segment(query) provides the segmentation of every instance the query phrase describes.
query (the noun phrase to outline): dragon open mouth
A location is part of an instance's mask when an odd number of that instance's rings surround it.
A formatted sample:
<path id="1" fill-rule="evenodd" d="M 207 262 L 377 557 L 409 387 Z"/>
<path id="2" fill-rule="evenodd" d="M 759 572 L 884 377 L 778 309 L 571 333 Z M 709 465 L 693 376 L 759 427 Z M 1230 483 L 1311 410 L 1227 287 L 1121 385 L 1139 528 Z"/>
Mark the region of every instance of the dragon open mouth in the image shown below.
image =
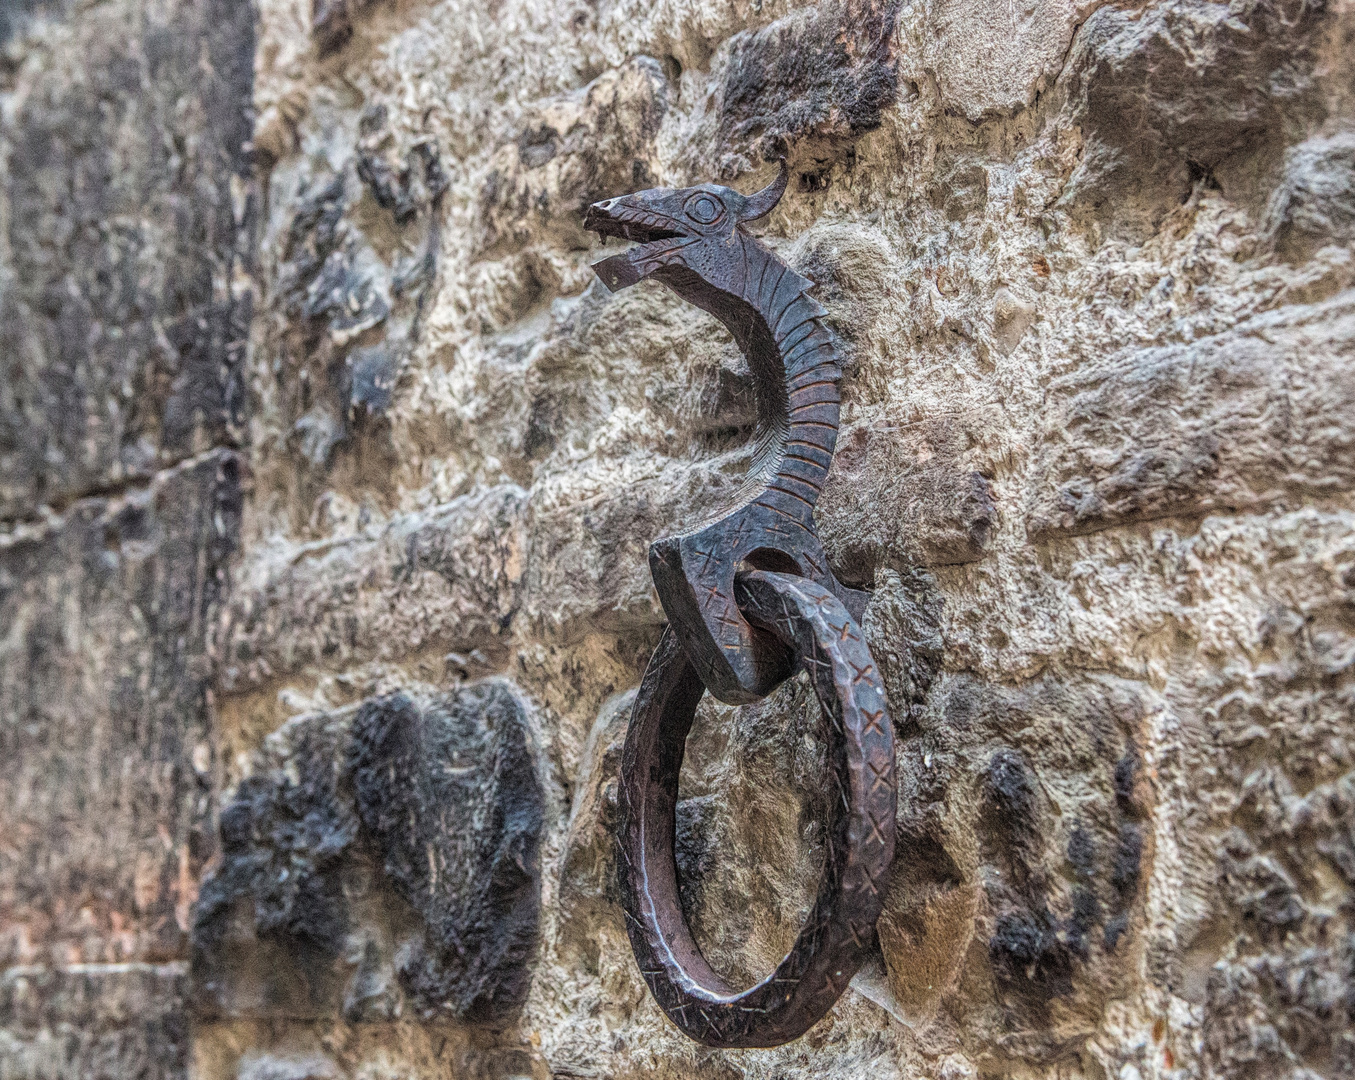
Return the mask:
<path id="1" fill-rule="evenodd" d="M 601 235 L 646 244 L 669 240 L 685 238 L 686 234 L 675 227 L 676 223 L 667 217 L 624 205 L 620 200 L 615 199 L 590 205 L 584 219 L 584 227 Z"/>
<path id="2" fill-rule="evenodd" d="M 660 241 L 684 238 L 684 234 L 676 230 L 634 222 L 620 221 L 609 221 L 597 224 L 595 229 L 600 235 L 618 238 L 643 244 L 655 243 Z"/>
<path id="3" fill-rule="evenodd" d="M 603 236 L 635 242 L 638 246 L 594 264 L 594 269 L 612 292 L 635 283 L 645 277 L 652 267 L 646 264 L 652 257 L 672 249 L 691 238 L 677 227 L 677 223 L 664 215 L 656 214 L 625 203 L 621 198 L 590 204 L 584 219 L 584 227 Z"/>

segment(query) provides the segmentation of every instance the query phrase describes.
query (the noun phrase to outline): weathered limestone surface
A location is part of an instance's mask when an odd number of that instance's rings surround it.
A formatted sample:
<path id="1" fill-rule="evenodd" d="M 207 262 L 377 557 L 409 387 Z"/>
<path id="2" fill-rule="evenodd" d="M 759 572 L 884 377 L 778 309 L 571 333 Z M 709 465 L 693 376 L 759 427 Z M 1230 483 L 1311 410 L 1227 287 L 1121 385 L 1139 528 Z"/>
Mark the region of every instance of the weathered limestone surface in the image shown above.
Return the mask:
<path id="1" fill-rule="evenodd" d="M 397 1077 L 1104 1078 L 1355 1077 L 1355 6 L 1348 0 L 494 0 L 122 0 L 92 7 L 28 0 L 0 14 L 4 170 L 0 266 L 0 742 L 10 766 L 0 787 L 0 1077 L 125 1076 L 279 1080 Z M 815 283 L 845 360 L 843 430 L 816 521 L 841 579 L 873 591 L 864 626 L 892 699 L 900 781 L 898 850 L 876 960 L 804 1039 L 777 1050 L 714 1052 L 688 1042 L 659 1014 L 634 966 L 617 902 L 612 843 L 620 751 L 633 692 L 663 622 L 645 564 L 648 543 L 736 486 L 751 456 L 751 377 L 722 328 L 653 283 L 609 295 L 588 269 L 601 247 L 580 225 L 586 203 L 641 187 L 717 178 L 751 191 L 782 154 L 794 180 L 761 237 Z M 690 741 L 678 821 L 683 904 L 713 966 L 744 982 L 767 972 L 792 940 L 815 892 L 825 794 L 816 702 L 796 679 L 762 703 L 737 709 L 704 702 Z"/>
<path id="2" fill-rule="evenodd" d="M 168 1077 L 185 1075 L 193 1056 L 186 963 L 193 902 L 216 845 L 215 808 L 221 782 L 212 707 L 215 677 L 208 644 L 238 546 L 246 462 L 241 456 L 250 314 L 247 229 L 252 184 L 243 146 L 252 130 L 255 24 L 249 7 L 222 0 L 89 5 L 40 1 L 8 5 L 0 21 L 0 578 L 0 902 L 0 1075 L 7 1077 Z"/>

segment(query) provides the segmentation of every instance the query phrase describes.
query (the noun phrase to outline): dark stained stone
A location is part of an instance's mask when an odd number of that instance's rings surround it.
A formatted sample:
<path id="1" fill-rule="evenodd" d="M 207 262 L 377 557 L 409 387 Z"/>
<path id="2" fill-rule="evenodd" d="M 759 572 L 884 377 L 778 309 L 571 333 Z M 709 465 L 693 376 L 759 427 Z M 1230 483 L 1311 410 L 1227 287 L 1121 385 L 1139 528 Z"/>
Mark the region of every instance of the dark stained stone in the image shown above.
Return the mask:
<path id="1" fill-rule="evenodd" d="M 525 708 L 506 683 L 491 680 L 446 694 L 421 706 L 400 694 L 365 702 L 354 721 L 349 760 L 359 812 L 395 888 L 427 922 L 427 934 L 401 961 L 401 977 L 423 1011 L 491 1025 L 510 1020 L 524 1000 L 536 947 L 540 894 L 540 842 L 544 805 Z"/>
<path id="2" fill-rule="evenodd" d="M 1028 767 L 1019 752 L 1004 748 L 992 756 L 985 774 L 985 794 L 995 828 L 1014 837 L 1028 835 L 1036 829 L 1034 789 Z"/>
<path id="3" fill-rule="evenodd" d="M 1134 817 L 1140 809 L 1137 787 L 1142 768 L 1142 760 L 1132 746 L 1116 764 L 1114 774 L 1114 787 L 1117 804 L 1121 811 Z"/>
<path id="4" fill-rule="evenodd" d="M 985 835 L 981 840 L 989 847 L 989 861 L 997 872 L 987 883 L 988 896 L 998 915 L 988 943 L 989 956 L 999 988 L 1012 1004 L 1038 1007 L 1073 992 L 1073 961 L 1081 950 L 1070 947 L 1068 929 L 1079 946 L 1085 939 L 1096 897 L 1084 887 L 1071 890 L 1072 916 L 1067 927 L 1061 927 L 1050 910 L 1044 858 L 1046 845 L 1041 830 L 1034 776 L 1020 751 L 1002 747 L 991 757 L 983 777 Z M 1084 837 L 1075 844 L 1070 836 L 1069 847 L 1074 854 L 1089 838 Z"/>
<path id="5" fill-rule="evenodd" d="M 989 942 L 989 954 L 995 976 L 1002 990 L 1016 997 L 1043 1003 L 1072 993 L 1072 952 L 1060 936 L 1046 907 L 1033 910 L 1016 908 L 1000 914 Z"/>
<path id="6" fill-rule="evenodd" d="M 238 205 L 231 186 L 249 173 L 244 144 L 250 139 L 254 36 L 252 7 L 239 0 L 209 0 L 146 9 L 132 2 L 79 15 L 74 55 L 60 56 L 24 98 L 7 130 L 7 252 L 0 273 L 0 519 L 32 519 L 43 502 L 61 508 L 83 495 L 114 490 L 129 481 L 145 482 L 156 469 L 217 445 L 234 445 L 241 437 L 244 397 L 242 373 L 249 305 L 226 290 L 253 207 L 248 197 Z M 79 63 L 82 77 L 66 78 L 67 63 Z"/>
<path id="7" fill-rule="evenodd" d="M 559 150 L 559 133 L 544 124 L 534 129 L 528 128 L 518 137 L 519 159 L 523 166 L 529 169 L 540 168 L 554 158 Z"/>
<path id="8" fill-rule="evenodd" d="M 881 937 L 891 978 L 920 1009 L 932 982 L 974 971 L 971 960 L 937 963 L 920 944 L 925 927 L 944 938 L 956 932 L 937 912 L 963 910 L 972 896 L 975 942 L 983 947 L 993 997 L 985 1004 L 979 991 L 966 991 L 973 1008 L 1031 1059 L 1056 1060 L 1092 1023 L 1056 1020 L 1067 1008 L 1101 1010 L 1125 977 L 1131 951 L 1118 946 L 1136 932 L 1149 831 L 1141 821 L 1149 814 L 1138 778 L 1142 725 L 1154 698 L 1146 684 L 1086 675 L 1002 687 L 967 676 L 943 677 L 943 699 L 918 712 L 899 738 L 900 840 Z M 898 586 L 888 583 L 873 605 L 893 605 Z M 967 938 L 960 935 L 949 946 L 964 953 Z M 1080 793 L 1075 805 L 1062 797 L 1072 787 Z"/>
<path id="9" fill-rule="evenodd" d="M 441 200 L 448 183 L 435 142 L 423 139 L 401 149 L 390 130 L 387 109 L 375 105 L 360 116 L 358 141 L 347 161 L 314 164 L 276 195 L 288 225 L 266 241 L 278 260 L 277 279 L 266 314 L 269 329 L 260 351 L 274 358 L 270 366 L 298 462 L 308 465 L 301 478 L 312 499 L 325 491 L 327 471 L 343 461 L 385 473 L 395 468 L 387 424 L 370 422 L 386 414 L 405 363 L 420 331 L 422 310 L 437 265 Z M 388 229 L 401 238 L 395 254 L 374 236 Z"/>
<path id="10" fill-rule="evenodd" d="M 398 372 L 396 359 L 386 345 L 382 344 L 356 349 L 349 357 L 351 377 L 350 401 L 352 410 L 361 410 L 368 415 L 381 415 L 389 407 L 393 389 Z"/>
<path id="11" fill-rule="evenodd" d="M 836 0 L 795 13 L 759 30 L 743 32 L 732 40 L 720 98 L 720 139 L 729 152 L 743 152 L 770 160 L 786 153 L 791 144 L 806 137 L 850 141 L 879 126 L 881 115 L 897 98 L 898 82 L 891 41 L 899 5 L 898 0 Z"/>
<path id="12" fill-rule="evenodd" d="M 202 884 L 192 926 L 192 967 L 194 1004 L 200 1014 L 310 1017 L 333 1014 L 345 973 L 339 966 L 351 920 L 342 875 L 358 830 L 358 818 L 341 772 L 348 725 L 323 716 L 293 721 L 287 733 L 289 766 L 260 770 L 243 781 L 220 814 L 221 860 L 217 871 Z"/>
<path id="13" fill-rule="evenodd" d="M 1135 822 L 1125 822 L 1121 824 L 1110 879 L 1117 893 L 1127 902 L 1132 901 L 1139 880 L 1143 855 L 1144 842 L 1143 827 Z"/>
<path id="14" fill-rule="evenodd" d="M 411 1006 L 426 1017 L 494 1025 L 512 1018 L 524 998 L 536 946 L 543 800 L 525 708 L 506 682 L 492 681 L 461 688 L 418 704 L 402 693 L 373 699 L 356 706 L 295 717 L 272 736 L 220 815 L 222 860 L 203 885 L 194 911 L 191 972 L 194 1007 L 204 1017 L 390 1020 Z"/>
<path id="15" fill-rule="evenodd" d="M 313 0 L 311 29 L 317 50 L 322 56 L 331 53 L 343 47 L 352 36 L 357 21 L 374 4 L 375 0 Z"/>
<path id="16" fill-rule="evenodd" d="M 212 854 L 210 828 L 212 801 L 208 700 L 211 670 L 204 662 L 207 633 L 227 586 L 227 564 L 235 549 L 241 509 L 240 464 L 234 452 L 222 450 L 158 475 L 153 485 L 116 500 L 82 499 L 57 525 L 0 545 L 0 623 L 15 646 L 0 653 L 0 753 L 13 766 L 9 782 L 0 786 L 0 833 L 6 837 L 7 856 L 0 864 L 0 893 L 6 897 L 5 941 L 18 943 L 18 929 L 34 943 L 53 949 L 67 944 L 93 963 L 112 957 L 114 936 L 130 933 L 136 942 L 134 957 L 181 957 L 186 943 L 180 921 L 191 898 L 182 892 Z M 95 924 L 83 923 L 79 907 L 89 905 Z"/>
<path id="17" fill-rule="evenodd" d="M 387 123 L 385 106 L 376 106 L 365 113 L 360 122 L 360 132 L 363 137 L 358 146 L 356 166 L 357 175 L 380 206 L 391 212 L 397 223 L 402 225 L 412 220 L 420 208 L 429 204 L 447 189 L 448 180 L 442 168 L 435 144 L 426 141 L 415 144 L 402 164 L 396 168 L 379 148 Z"/>
<path id="18" fill-rule="evenodd" d="M 1095 840 L 1091 833 L 1079 824 L 1074 829 L 1069 838 L 1066 850 L 1067 859 L 1078 875 L 1085 878 L 1093 875 L 1096 867 L 1096 847 Z"/>

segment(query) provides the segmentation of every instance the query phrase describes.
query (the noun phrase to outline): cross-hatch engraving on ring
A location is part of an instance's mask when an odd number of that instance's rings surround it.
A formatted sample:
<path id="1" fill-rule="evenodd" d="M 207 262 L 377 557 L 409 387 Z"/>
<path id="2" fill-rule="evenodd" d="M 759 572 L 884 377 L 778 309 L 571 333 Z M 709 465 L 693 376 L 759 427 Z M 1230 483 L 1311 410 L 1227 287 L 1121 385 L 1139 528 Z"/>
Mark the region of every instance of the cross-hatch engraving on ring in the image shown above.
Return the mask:
<path id="1" fill-rule="evenodd" d="M 892 729 L 883 683 L 859 626 L 868 595 L 836 581 L 817 535 L 812 512 L 831 464 L 838 429 L 840 365 L 822 306 L 808 294 L 813 285 L 745 231 L 743 224 L 769 214 L 783 195 L 788 177 L 784 161 L 776 181 L 751 196 L 711 183 L 683 189 L 655 188 L 591 205 L 584 226 L 638 245 L 594 264 L 598 276 L 613 292 L 651 277 L 723 322 L 750 363 L 758 415 L 755 458 L 738 502 L 690 530 L 659 538 L 650 546 L 650 569 L 669 624 L 644 674 L 627 733 L 619 782 L 618 869 L 627 930 L 641 974 L 668 1017 L 691 1039 L 716 1047 L 768 1047 L 794 1040 L 825 1015 L 875 947 L 881 892 L 894 853 L 896 796 Z M 832 785 L 824 866 L 814 904 L 791 950 L 770 975 L 744 991 L 731 987 L 708 965 L 680 908 L 674 845 L 678 782 L 688 732 L 704 691 L 731 705 L 757 701 L 798 670 L 806 671 L 820 703 Z"/>

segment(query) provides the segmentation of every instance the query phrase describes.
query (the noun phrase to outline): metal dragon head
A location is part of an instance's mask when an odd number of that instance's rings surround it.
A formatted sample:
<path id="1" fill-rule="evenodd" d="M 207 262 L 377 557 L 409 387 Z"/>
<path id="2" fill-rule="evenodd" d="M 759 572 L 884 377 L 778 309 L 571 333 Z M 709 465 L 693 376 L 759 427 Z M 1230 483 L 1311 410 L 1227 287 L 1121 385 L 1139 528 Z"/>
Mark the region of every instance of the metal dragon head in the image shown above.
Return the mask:
<path id="1" fill-rule="evenodd" d="M 611 291 L 618 291 L 667 268 L 693 270 L 726 262 L 714 248 L 726 248 L 737 241 L 739 225 L 765 216 L 777 205 L 787 185 L 787 169 L 783 160 L 778 177 L 764 189 L 748 196 L 722 185 L 704 184 L 682 189 L 654 188 L 592 204 L 585 214 L 584 227 L 601 235 L 639 242 L 638 246 L 594 264 L 594 270 Z"/>

